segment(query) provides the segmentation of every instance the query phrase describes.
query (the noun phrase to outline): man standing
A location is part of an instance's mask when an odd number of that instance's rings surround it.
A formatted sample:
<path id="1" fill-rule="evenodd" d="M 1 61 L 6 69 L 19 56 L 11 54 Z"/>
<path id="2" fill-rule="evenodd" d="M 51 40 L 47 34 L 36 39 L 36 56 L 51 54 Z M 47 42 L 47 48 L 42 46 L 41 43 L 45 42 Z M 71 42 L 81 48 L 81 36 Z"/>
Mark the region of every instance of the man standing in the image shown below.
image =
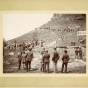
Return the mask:
<path id="1" fill-rule="evenodd" d="M 79 52 L 77 48 L 76 47 L 75 54 L 75 59 L 79 59 L 78 54 Z"/>
<path id="2" fill-rule="evenodd" d="M 43 48 L 42 53 L 41 51 L 42 57 L 45 53 L 45 48 Z"/>
<path id="3" fill-rule="evenodd" d="M 54 66 L 54 73 L 58 72 L 57 71 L 57 61 L 58 61 L 60 57 L 59 58 L 59 54 L 56 49 L 55 47 L 54 50 L 53 54 L 52 59 Z"/>
<path id="4" fill-rule="evenodd" d="M 47 70 L 47 72 L 49 73 L 49 58 L 50 58 L 50 55 L 48 54 L 48 50 L 45 52 L 45 54 L 43 55 L 43 62 L 44 62 L 44 72 L 46 72 L 46 70 Z M 47 69 L 46 69 L 47 68 Z"/>
<path id="5" fill-rule="evenodd" d="M 44 47 L 41 53 L 42 54 L 41 63 L 41 71 L 44 71 L 44 66 L 43 57 L 46 52 L 45 53 L 45 49 Z"/>
<path id="6" fill-rule="evenodd" d="M 29 48 L 29 51 L 27 52 L 26 65 L 26 70 L 28 71 L 29 70 L 30 71 L 31 66 L 31 62 L 33 58 L 32 48 Z"/>
<path id="7" fill-rule="evenodd" d="M 26 63 L 26 56 L 25 52 L 23 52 L 22 57 L 23 68 L 25 71 Z"/>
<path id="8" fill-rule="evenodd" d="M 65 49 L 64 54 L 62 58 L 62 66 L 61 73 L 63 73 L 64 65 L 65 67 L 65 73 L 67 73 L 67 67 L 69 59 L 69 55 L 67 53 L 67 49 L 66 51 Z"/>
<path id="9" fill-rule="evenodd" d="M 21 63 L 22 57 L 22 53 L 21 51 L 18 55 L 18 61 L 19 67 L 18 65 L 18 70 L 20 70 Z"/>
<path id="10" fill-rule="evenodd" d="M 82 59 L 82 50 L 80 46 L 79 51 L 79 59 Z"/>

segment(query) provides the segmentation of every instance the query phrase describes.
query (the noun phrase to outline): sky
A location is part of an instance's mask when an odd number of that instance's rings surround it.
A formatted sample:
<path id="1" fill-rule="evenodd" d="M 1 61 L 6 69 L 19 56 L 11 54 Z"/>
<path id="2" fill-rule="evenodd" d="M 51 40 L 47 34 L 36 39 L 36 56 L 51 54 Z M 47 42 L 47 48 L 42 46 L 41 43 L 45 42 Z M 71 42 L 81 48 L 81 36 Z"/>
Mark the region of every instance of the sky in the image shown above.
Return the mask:
<path id="1" fill-rule="evenodd" d="M 3 37 L 6 41 L 12 39 L 13 39 L 22 35 L 28 32 L 30 32 L 30 31 L 35 29 L 36 28 L 37 28 L 46 23 L 52 18 L 53 14 L 3 14 Z"/>

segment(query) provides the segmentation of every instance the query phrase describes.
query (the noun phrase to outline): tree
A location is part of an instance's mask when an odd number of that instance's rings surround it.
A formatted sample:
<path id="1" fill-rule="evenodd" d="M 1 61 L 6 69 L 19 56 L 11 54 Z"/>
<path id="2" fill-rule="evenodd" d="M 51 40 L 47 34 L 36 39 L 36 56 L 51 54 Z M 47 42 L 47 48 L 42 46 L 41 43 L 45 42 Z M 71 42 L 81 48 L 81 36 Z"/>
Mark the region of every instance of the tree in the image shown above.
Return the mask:
<path id="1" fill-rule="evenodd" d="M 3 57 L 5 55 L 4 50 L 5 52 L 4 47 L 6 47 L 8 45 L 4 38 L 3 39 Z"/>
<path id="2" fill-rule="evenodd" d="M 8 45 L 4 38 L 3 39 L 3 47 L 6 47 Z"/>

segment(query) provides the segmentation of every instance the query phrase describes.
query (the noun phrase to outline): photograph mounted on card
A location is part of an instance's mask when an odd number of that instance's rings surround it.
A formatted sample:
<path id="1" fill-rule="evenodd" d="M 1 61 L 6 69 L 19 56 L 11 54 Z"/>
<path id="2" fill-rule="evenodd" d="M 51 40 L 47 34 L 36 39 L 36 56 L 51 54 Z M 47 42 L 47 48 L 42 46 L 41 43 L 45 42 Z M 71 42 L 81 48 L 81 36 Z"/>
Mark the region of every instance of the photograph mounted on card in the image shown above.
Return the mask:
<path id="1" fill-rule="evenodd" d="M 88 1 L 86 0 L 55 0 L 4 0 L 0 0 L 0 53 L 0 86 L 3 87 L 56 87 L 87 87 L 88 85 L 88 59 L 87 61 L 88 55 L 88 51 L 87 46 L 88 44 L 87 37 L 88 21 L 87 23 L 88 17 L 88 4 L 87 6 Z"/>

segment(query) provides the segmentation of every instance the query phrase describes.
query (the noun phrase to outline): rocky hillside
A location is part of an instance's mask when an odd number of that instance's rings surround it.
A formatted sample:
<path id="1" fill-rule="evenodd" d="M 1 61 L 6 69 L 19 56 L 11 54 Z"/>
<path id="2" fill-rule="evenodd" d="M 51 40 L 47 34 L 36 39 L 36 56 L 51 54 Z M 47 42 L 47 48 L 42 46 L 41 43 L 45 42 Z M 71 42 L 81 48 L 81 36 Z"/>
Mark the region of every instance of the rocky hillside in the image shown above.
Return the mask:
<path id="1" fill-rule="evenodd" d="M 57 41 L 58 43 L 59 44 L 68 45 L 72 42 L 76 42 L 76 45 L 78 41 L 77 38 L 77 31 L 81 30 L 85 31 L 86 29 L 86 15 L 84 14 L 54 14 L 50 21 L 49 21 L 45 24 L 44 24 L 38 28 L 32 31 L 17 38 L 13 39 L 9 41 L 11 43 L 15 41 L 16 39 L 17 43 L 20 43 L 24 41 L 25 42 L 31 42 L 33 40 L 34 34 L 32 33 L 35 33 L 38 38 L 38 40 L 42 40 L 47 43 L 52 43 L 53 41 Z"/>

